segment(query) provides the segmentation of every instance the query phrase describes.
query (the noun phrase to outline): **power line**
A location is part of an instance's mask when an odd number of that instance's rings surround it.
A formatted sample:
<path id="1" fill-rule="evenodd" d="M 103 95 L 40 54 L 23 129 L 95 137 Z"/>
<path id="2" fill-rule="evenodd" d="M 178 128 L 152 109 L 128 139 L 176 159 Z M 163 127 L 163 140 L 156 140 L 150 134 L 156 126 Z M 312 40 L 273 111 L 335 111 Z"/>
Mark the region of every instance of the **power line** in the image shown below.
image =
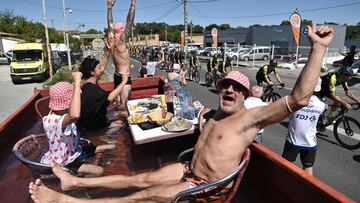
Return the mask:
<path id="1" fill-rule="evenodd" d="M 208 16 L 208 18 L 226 19 L 230 19 L 249 18 L 255 18 L 268 17 L 275 16 L 288 15 L 294 13 L 292 12 L 281 12 L 279 13 L 266 14 L 258 15 L 238 16 L 227 17 L 219 16 Z M 318 8 L 308 9 L 301 10 L 302 13 L 309 12 L 311 12 L 321 10 L 326 10 L 336 8 L 345 7 L 355 5 L 359 5 L 360 3 L 360 2 L 355 2 L 351 3 L 343 4 L 333 6 L 323 7 Z M 201 15 L 190 14 L 193 16 L 200 17 L 205 17 Z"/>
<path id="2" fill-rule="evenodd" d="M 174 3 L 174 1 L 168 1 L 166 2 L 160 3 L 147 6 L 141 7 L 137 7 L 136 10 L 140 10 L 152 8 L 166 5 Z M 73 11 L 79 12 L 96 13 L 103 13 L 108 12 L 104 9 L 105 10 L 90 10 L 82 9 L 72 8 Z M 43 6 L 39 3 L 34 2 L 27 0 L 19 0 L 26 3 L 35 5 L 39 6 Z M 54 9 L 63 10 L 61 9 L 63 8 L 54 6 L 48 5 L 46 7 Z M 117 12 L 126 12 L 129 10 L 125 9 L 115 10 L 115 9 L 112 11 Z"/>
<path id="3" fill-rule="evenodd" d="M 173 12 L 179 7 L 183 4 L 183 1 L 181 1 L 173 7 L 171 8 L 163 14 L 157 18 L 156 18 L 152 21 L 158 21 L 166 17 L 172 13 Z"/>
<path id="4" fill-rule="evenodd" d="M 201 0 L 197 1 L 187 1 L 190 3 L 206 3 L 220 1 L 218 0 Z"/>
<path id="5" fill-rule="evenodd" d="M 195 7 L 196 6 L 192 4 L 194 3 L 189 2 L 192 7 L 200 14 L 200 17 L 202 17 L 209 21 L 211 23 L 213 23 L 207 16 L 203 15 L 203 14 L 200 10 Z"/>

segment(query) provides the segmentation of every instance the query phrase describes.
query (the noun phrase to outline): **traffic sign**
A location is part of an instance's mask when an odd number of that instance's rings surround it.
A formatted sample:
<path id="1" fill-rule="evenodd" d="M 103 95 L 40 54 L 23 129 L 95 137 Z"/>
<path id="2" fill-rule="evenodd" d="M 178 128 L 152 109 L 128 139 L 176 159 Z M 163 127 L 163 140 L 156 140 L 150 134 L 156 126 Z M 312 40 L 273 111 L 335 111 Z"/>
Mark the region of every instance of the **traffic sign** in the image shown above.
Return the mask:
<path id="1" fill-rule="evenodd" d="M 101 39 L 95 39 L 92 41 L 92 45 L 95 50 L 98 50 L 103 49 L 103 48 L 105 45 L 104 41 Z"/>

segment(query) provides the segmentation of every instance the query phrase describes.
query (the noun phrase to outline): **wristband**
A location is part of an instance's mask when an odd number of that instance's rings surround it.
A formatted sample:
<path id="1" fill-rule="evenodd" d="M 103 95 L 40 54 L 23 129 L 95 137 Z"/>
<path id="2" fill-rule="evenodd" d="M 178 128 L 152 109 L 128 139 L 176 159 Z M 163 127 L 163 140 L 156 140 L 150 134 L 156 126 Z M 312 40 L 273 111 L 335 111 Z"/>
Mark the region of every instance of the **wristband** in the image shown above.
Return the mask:
<path id="1" fill-rule="evenodd" d="M 288 100 L 288 95 L 286 95 L 285 98 L 286 106 L 289 112 L 292 113 L 293 113 L 293 111 L 289 105 Z"/>

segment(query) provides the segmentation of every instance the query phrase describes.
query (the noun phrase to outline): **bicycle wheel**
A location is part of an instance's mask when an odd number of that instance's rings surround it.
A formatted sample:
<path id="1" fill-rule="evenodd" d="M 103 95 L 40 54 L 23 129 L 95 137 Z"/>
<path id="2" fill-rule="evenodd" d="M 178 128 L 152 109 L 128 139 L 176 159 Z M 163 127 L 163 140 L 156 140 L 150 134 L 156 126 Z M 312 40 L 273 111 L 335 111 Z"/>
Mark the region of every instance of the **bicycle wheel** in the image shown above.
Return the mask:
<path id="1" fill-rule="evenodd" d="M 214 78 L 214 85 L 216 89 L 217 87 L 217 82 L 221 79 L 219 75 L 216 74 Z"/>
<path id="2" fill-rule="evenodd" d="M 212 76 L 208 71 L 205 76 L 205 80 L 206 84 L 208 87 L 211 86 L 211 85 L 213 81 Z"/>
<path id="3" fill-rule="evenodd" d="M 198 82 L 199 84 L 200 78 L 200 72 L 197 70 L 195 70 L 193 74 L 193 78 L 197 84 Z"/>
<path id="4" fill-rule="evenodd" d="M 281 98 L 281 96 L 277 93 L 273 92 L 271 96 L 271 101 L 273 102 Z"/>
<path id="5" fill-rule="evenodd" d="M 337 141 L 344 147 L 348 149 L 356 149 L 360 148 L 360 123 L 355 119 L 351 117 L 343 117 L 345 118 L 340 118 L 335 122 L 334 127 L 334 135 Z"/>
<path id="6" fill-rule="evenodd" d="M 192 74 L 193 76 L 193 72 L 190 68 L 188 71 L 188 78 L 191 82 L 193 79 Z"/>

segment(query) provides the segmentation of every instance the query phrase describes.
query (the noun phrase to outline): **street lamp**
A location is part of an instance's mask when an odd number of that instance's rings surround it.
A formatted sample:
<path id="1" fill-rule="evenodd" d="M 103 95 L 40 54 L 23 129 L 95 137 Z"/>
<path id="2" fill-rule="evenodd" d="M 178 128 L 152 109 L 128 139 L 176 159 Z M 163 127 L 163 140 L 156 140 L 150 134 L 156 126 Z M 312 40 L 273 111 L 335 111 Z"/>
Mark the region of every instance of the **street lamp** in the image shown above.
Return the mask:
<path id="1" fill-rule="evenodd" d="M 72 12 L 71 8 L 66 8 L 65 5 L 65 0 L 62 0 L 63 6 L 63 17 L 64 21 L 63 23 L 65 34 L 65 44 L 67 47 L 68 63 L 70 71 L 72 69 L 71 60 L 70 52 L 69 39 L 67 27 L 67 13 L 72 13 Z"/>
<path id="2" fill-rule="evenodd" d="M 150 39 L 152 39 L 152 35 L 153 29 L 151 29 L 151 34 Z"/>

